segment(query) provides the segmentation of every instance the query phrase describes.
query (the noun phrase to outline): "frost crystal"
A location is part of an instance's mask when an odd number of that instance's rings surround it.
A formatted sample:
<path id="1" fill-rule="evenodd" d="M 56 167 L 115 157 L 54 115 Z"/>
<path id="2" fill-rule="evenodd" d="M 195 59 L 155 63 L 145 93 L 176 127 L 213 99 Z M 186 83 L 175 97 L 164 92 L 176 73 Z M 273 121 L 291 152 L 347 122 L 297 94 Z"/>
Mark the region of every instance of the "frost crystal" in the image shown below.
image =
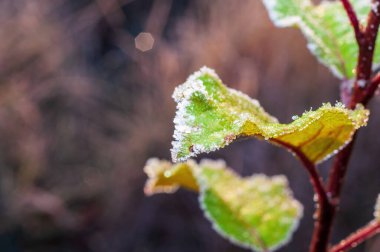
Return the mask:
<path id="1" fill-rule="evenodd" d="M 176 88 L 173 94 L 173 98 L 177 103 L 177 111 L 174 120 L 175 125 L 174 138 L 171 151 L 173 162 L 183 161 L 200 153 L 205 153 L 216 150 L 230 143 L 236 138 L 236 134 L 225 134 L 222 132 L 216 132 L 212 130 L 212 126 L 219 129 L 222 124 L 226 124 L 230 117 L 233 118 L 235 129 L 241 128 L 247 121 L 252 119 L 251 114 L 247 111 L 254 111 L 259 114 L 256 120 L 261 120 L 273 122 L 278 121 L 265 112 L 261 107 L 258 101 L 236 90 L 230 89 L 224 86 L 215 71 L 206 67 L 202 67 L 200 71 L 196 72 L 189 77 L 186 82 Z M 223 116 L 217 112 L 206 114 L 210 109 L 214 109 L 223 114 L 226 113 L 229 115 Z M 218 142 L 209 141 L 209 137 L 221 140 Z M 195 138 L 200 141 L 194 141 Z"/>
<path id="2" fill-rule="evenodd" d="M 355 36 L 343 6 L 339 1 L 318 1 L 320 4 L 314 4 L 312 0 L 262 0 L 268 11 L 269 16 L 274 24 L 279 27 L 298 27 L 304 34 L 308 42 L 307 46 L 310 51 L 320 62 L 328 67 L 334 75 L 341 79 L 353 79 L 356 74 L 352 71 L 356 66 L 356 58 L 351 55 L 358 55 L 358 47 L 356 43 Z M 379 2 L 368 0 L 350 0 L 359 20 L 364 23 L 367 16 L 372 7 L 373 14 L 379 15 Z M 380 51 L 376 50 L 374 55 L 375 69 L 380 61 Z M 375 46 L 369 49 L 374 50 Z M 376 44 L 380 43 L 380 39 Z"/>
<path id="3" fill-rule="evenodd" d="M 186 81 L 186 82 L 179 86 L 175 89 L 172 97 L 177 103 L 177 112 L 175 117 L 173 121 L 176 125 L 175 130 L 173 135 L 175 140 L 172 143 L 172 157 L 173 161 L 182 161 L 185 159 L 177 159 L 177 155 L 181 147 L 181 144 L 184 139 L 184 135 L 199 130 L 199 128 L 191 127 L 192 123 L 194 120 L 194 116 L 188 113 L 187 109 L 190 104 L 190 100 L 193 95 L 197 93 L 207 96 L 207 92 L 203 83 L 200 77 L 204 75 L 209 75 L 217 79 L 219 79 L 214 70 L 211 69 L 204 66 L 198 71 L 191 75 Z M 198 145 L 193 147 L 192 151 L 194 155 L 203 151 L 203 146 Z"/>
<path id="4" fill-rule="evenodd" d="M 371 4 L 371 8 L 374 13 L 378 16 L 379 14 L 379 7 L 380 3 L 376 1 L 373 1 Z"/>
<path id="5" fill-rule="evenodd" d="M 344 108 L 346 108 L 345 104 L 341 103 L 343 102 L 337 101 L 336 100 L 335 107 L 346 109 Z"/>
<path id="6" fill-rule="evenodd" d="M 365 87 L 367 82 L 365 81 L 367 80 L 361 79 L 357 81 L 358 86 L 362 88 L 364 88 Z"/>
<path id="7" fill-rule="evenodd" d="M 207 68 L 203 68 L 198 72 L 194 74 L 182 85 L 176 88 L 173 96 L 177 103 L 177 112 L 174 120 L 175 126 L 172 156 L 173 162 L 182 161 L 199 154 L 211 152 L 226 146 L 239 137 L 258 137 L 274 143 L 299 149 L 311 162 L 318 163 L 324 160 L 345 146 L 351 139 L 356 129 L 367 124 L 368 112 L 363 106 L 359 106 L 354 110 L 347 110 L 343 104 L 338 102 L 334 107 L 328 102 L 315 111 L 305 111 L 301 117 L 293 116 L 293 122 L 286 124 L 281 124 L 264 110 L 257 101 L 240 92 L 224 86 L 213 70 Z"/>
<path id="8" fill-rule="evenodd" d="M 180 187 L 193 190 L 199 193 L 199 202 L 204 213 L 218 233 L 232 242 L 256 251 L 273 251 L 289 241 L 303 214 L 303 206 L 294 197 L 289 187 L 287 178 L 282 175 L 270 177 L 263 174 L 256 174 L 249 177 L 242 178 L 226 165 L 224 161 L 203 160 L 198 164 L 192 160 L 178 164 L 172 164 L 164 160 L 149 159 L 144 169 L 148 176 L 148 180 L 145 186 L 145 193 L 149 195 L 160 193 L 172 193 Z"/>

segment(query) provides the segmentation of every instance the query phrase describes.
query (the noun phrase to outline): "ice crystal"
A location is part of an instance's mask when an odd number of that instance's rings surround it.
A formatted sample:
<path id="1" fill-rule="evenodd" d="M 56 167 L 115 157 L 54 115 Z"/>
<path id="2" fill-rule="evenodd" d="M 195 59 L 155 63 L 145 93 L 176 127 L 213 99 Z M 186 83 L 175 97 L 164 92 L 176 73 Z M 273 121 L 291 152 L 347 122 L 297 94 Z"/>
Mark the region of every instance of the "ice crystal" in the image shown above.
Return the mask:
<path id="1" fill-rule="evenodd" d="M 177 112 L 174 120 L 175 126 L 172 156 L 173 162 L 183 161 L 190 157 L 216 150 L 229 144 L 239 137 L 255 136 L 280 145 L 292 146 L 299 149 L 313 162 L 318 163 L 335 153 L 334 151 L 341 149 L 350 141 L 353 134 L 359 127 L 366 125 L 368 113 L 361 105 L 354 111 L 346 109 L 344 105 L 338 102 L 333 106 L 329 103 L 324 104 L 316 111 L 310 110 L 303 113 L 301 117 L 293 117 L 293 122 L 289 124 L 281 124 L 264 110 L 257 101 L 238 91 L 228 88 L 222 84 L 220 79 L 213 70 L 204 67 L 199 71 L 189 77 L 185 83 L 176 88 L 173 96 L 177 104 Z"/>
<path id="2" fill-rule="evenodd" d="M 203 160 L 198 164 L 191 160 L 184 163 L 168 166 L 168 162 L 152 159 L 147 162 L 145 170 L 149 177 L 145 191 L 150 194 L 170 192 L 174 190 L 163 190 L 163 188 L 176 188 L 182 186 L 198 191 L 200 205 L 206 216 L 212 223 L 216 231 L 229 240 L 244 247 L 250 248 L 256 251 L 272 251 L 288 242 L 292 234 L 297 227 L 303 212 L 303 207 L 293 196 L 285 176 L 280 175 L 269 177 L 263 174 L 256 174 L 250 177 L 242 178 L 225 165 L 224 161 Z"/>
<path id="3" fill-rule="evenodd" d="M 352 28 L 343 6 L 339 1 L 323 1 L 316 6 L 311 0 L 262 0 L 265 5 L 274 24 L 280 27 L 287 27 L 298 26 L 305 36 L 308 42 L 307 46 L 311 53 L 315 55 L 319 61 L 328 67 L 338 78 L 345 79 L 352 79 L 355 74 L 352 70 L 356 67 L 356 57 L 352 55 L 358 55 L 358 48 Z M 354 9 L 358 16 L 359 20 L 364 20 L 371 8 L 378 16 L 378 2 L 375 1 L 371 6 L 371 0 L 351 0 Z M 374 57 L 375 67 L 380 61 L 380 51 L 376 50 Z"/>

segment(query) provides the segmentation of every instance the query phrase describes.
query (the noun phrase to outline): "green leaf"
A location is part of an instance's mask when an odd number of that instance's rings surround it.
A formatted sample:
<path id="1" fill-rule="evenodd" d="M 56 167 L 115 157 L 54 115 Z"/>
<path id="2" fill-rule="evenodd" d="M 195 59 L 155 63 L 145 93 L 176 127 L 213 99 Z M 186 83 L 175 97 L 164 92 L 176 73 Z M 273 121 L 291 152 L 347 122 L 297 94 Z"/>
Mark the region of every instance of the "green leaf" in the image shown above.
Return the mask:
<path id="1" fill-rule="evenodd" d="M 245 178 L 240 177 L 227 167 L 223 161 L 216 161 L 204 160 L 198 165 L 192 161 L 170 167 L 168 162 L 151 159 L 145 168 L 149 177 L 146 190 L 149 194 L 163 192 L 161 185 L 170 186 L 175 189 L 184 182 L 183 177 L 178 174 L 190 174 L 187 181 L 197 181 L 198 188 L 190 188 L 200 192 L 200 204 L 207 218 L 212 222 L 214 227 L 220 234 L 238 245 L 250 248 L 257 251 L 272 251 L 286 243 L 297 226 L 303 210 L 301 204 L 293 198 L 287 180 L 284 176 L 275 176 L 270 178 L 261 174 Z"/>
<path id="2" fill-rule="evenodd" d="M 190 76 L 188 80 L 174 91 L 173 97 L 177 103 L 177 112 L 174 120 L 175 126 L 172 154 L 173 162 L 182 161 L 201 153 L 214 151 L 227 145 L 239 137 L 255 137 L 267 140 L 272 143 L 301 151 L 311 162 L 317 163 L 322 161 L 347 144 L 351 139 L 354 132 L 360 127 L 366 125 L 369 112 L 360 106 L 355 110 L 347 110 L 341 103 L 334 106 L 326 103 L 316 111 L 307 111 L 300 117 L 288 124 L 278 123 L 277 119 L 265 112 L 258 102 L 235 90 L 225 87 L 213 70 L 204 67 L 198 72 Z"/>
<path id="3" fill-rule="evenodd" d="M 298 26 L 304 34 L 308 42 L 308 49 L 339 78 L 350 79 L 354 77 L 358 52 L 358 48 L 353 29 L 342 4 L 338 1 L 331 2 L 325 1 L 316 6 L 309 0 L 263 0 L 266 7 L 272 20 L 277 26 L 282 27 Z M 351 1 L 360 21 L 365 20 L 371 8 L 371 0 L 351 0 Z M 380 53 L 378 46 L 375 52 L 374 61 L 377 65 L 380 60 Z M 380 43 L 377 39 L 377 45 Z"/>

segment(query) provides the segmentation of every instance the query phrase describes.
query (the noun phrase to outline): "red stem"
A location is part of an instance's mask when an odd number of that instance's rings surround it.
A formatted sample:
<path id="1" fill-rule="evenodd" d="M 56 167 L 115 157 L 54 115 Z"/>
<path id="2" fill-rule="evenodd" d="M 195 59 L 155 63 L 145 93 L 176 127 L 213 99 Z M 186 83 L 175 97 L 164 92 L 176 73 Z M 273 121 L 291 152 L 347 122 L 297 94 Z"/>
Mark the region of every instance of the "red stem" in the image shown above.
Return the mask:
<path id="1" fill-rule="evenodd" d="M 358 42 L 359 50 L 358 62 L 356 70 L 357 74 L 353 92 L 351 98 L 350 104 L 348 104 L 351 109 L 355 108 L 356 104 L 361 103 L 366 99 L 366 95 L 372 97 L 374 93 L 370 94 L 367 94 L 368 90 L 367 85 L 371 77 L 372 71 L 373 58 L 375 47 L 377 35 L 380 23 L 380 0 L 372 0 L 372 5 L 376 8 L 371 8 L 367 21 L 367 25 L 362 35 L 357 42 Z M 368 98 L 366 102 L 370 101 Z"/>
<path id="2" fill-rule="evenodd" d="M 352 141 L 339 153 L 338 154 L 334 160 L 331 171 L 330 171 L 328 184 L 327 187 L 328 193 L 329 191 L 330 198 L 332 202 L 335 206 L 339 205 L 339 198 L 344 179 L 347 169 L 349 160 L 352 152 L 356 137 L 356 134 L 355 134 Z"/>
<path id="3" fill-rule="evenodd" d="M 305 156 L 303 152 L 299 149 L 287 143 L 283 142 L 279 140 L 271 140 L 285 147 L 291 151 L 299 158 L 303 165 L 306 169 L 309 175 L 314 191 L 317 196 L 317 202 L 318 206 L 315 215 L 315 227 L 311 243 L 310 250 L 312 252 L 318 252 L 327 251 L 329 235 L 323 235 L 330 232 L 331 226 L 323 225 L 323 223 L 328 223 L 332 222 L 334 208 L 330 202 L 325 188 L 317 170 L 315 165 Z"/>
<path id="4" fill-rule="evenodd" d="M 321 178 L 319 175 L 315 165 L 309 160 L 301 150 L 294 146 L 287 143 L 283 142 L 280 140 L 272 139 L 271 141 L 283 146 L 295 154 L 299 159 L 302 163 L 303 165 L 306 169 L 308 173 L 314 190 L 318 197 L 318 204 L 323 205 L 328 204 L 328 199 L 327 192 L 324 186 Z"/>
<path id="5" fill-rule="evenodd" d="M 330 252 L 343 252 L 351 249 L 355 247 L 362 242 L 378 233 L 380 233 L 380 222 L 378 221 L 372 221 L 366 226 L 360 229 L 346 238 L 340 243 L 331 248 Z"/>
<path id="6" fill-rule="evenodd" d="M 346 11 L 348 17 L 354 30 L 356 39 L 358 41 L 360 41 L 363 36 L 363 34 L 361 30 L 360 24 L 358 20 L 357 16 L 349 0 L 341 0 L 341 2 L 343 5 Z"/>
<path id="7" fill-rule="evenodd" d="M 379 88 L 380 82 L 380 73 L 379 73 L 373 77 L 368 87 L 363 96 L 362 103 L 363 105 L 367 105 L 368 103 L 375 94 L 376 90 Z"/>
<path id="8" fill-rule="evenodd" d="M 380 13 L 380 8 L 379 4 L 375 5 L 376 9 L 371 8 L 371 11 L 368 16 L 367 25 L 363 32 L 361 28 L 356 15 L 349 1 L 347 0 L 341 0 L 353 27 L 359 48 L 358 62 L 356 70 L 356 80 L 351 95 L 351 99 L 347 100 L 346 106 L 352 109 L 354 109 L 358 103 L 364 103 L 365 106 L 373 96 L 380 81 L 380 77 L 376 77 L 367 85 L 371 77 L 372 71 L 372 64 L 377 34 L 380 23 L 380 19 L 378 13 Z M 323 218 L 318 218 L 314 230 L 313 238 L 310 252 L 325 252 L 328 248 L 328 242 L 330 238 L 333 222 L 339 203 L 340 194 L 346 172 L 356 137 L 356 134 L 350 143 L 341 151 L 337 155 L 333 163 L 329 176 L 327 189 L 329 197 L 328 201 L 330 207 L 321 208 L 320 213 Z M 372 3 L 380 3 L 380 0 L 373 0 Z M 341 93 L 342 97 L 347 94 Z"/>
<path id="9" fill-rule="evenodd" d="M 375 44 L 380 23 L 380 18 L 378 13 L 380 13 L 380 0 L 373 0 L 373 3 L 378 2 L 377 9 L 372 9 L 368 17 L 367 26 L 364 33 L 364 38 L 362 41 L 358 41 L 359 47 L 359 53 L 357 71 L 356 84 L 352 94 L 352 98 L 349 104 L 345 104 L 353 110 L 357 104 L 362 103 L 366 105 L 373 96 L 380 81 L 380 76 L 376 76 L 371 82 L 371 83 L 364 88 L 360 87 L 357 83 L 360 80 L 369 80 L 372 72 L 372 64 Z M 340 192 L 347 167 L 352 151 L 354 141 L 353 141 L 343 149 L 337 156 L 333 164 L 329 178 L 328 191 L 333 201 L 337 203 L 339 199 Z"/>

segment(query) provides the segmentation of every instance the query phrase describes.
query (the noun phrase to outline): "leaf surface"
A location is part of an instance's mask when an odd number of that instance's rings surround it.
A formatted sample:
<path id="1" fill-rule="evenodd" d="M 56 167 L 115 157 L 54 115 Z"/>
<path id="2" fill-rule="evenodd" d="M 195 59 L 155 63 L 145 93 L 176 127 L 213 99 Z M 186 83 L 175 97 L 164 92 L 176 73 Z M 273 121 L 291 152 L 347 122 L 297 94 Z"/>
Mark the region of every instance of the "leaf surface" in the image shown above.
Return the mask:
<path id="1" fill-rule="evenodd" d="M 169 192 L 173 190 L 162 190 L 162 186 L 170 186 L 174 189 L 191 181 L 196 181 L 198 188 L 192 188 L 200 193 L 199 200 L 206 217 L 212 222 L 215 229 L 223 236 L 237 244 L 258 251 L 272 251 L 286 243 L 297 226 L 303 210 L 301 204 L 293 197 L 288 185 L 287 179 L 283 176 L 268 177 L 260 174 L 245 178 L 241 178 L 225 165 L 224 161 L 216 161 L 204 160 L 198 165 L 191 160 L 185 163 L 169 166 L 167 161 L 161 161 L 157 159 L 151 159 L 145 168 L 149 177 L 146 190 L 149 194 L 161 192 Z M 188 182 L 184 183 L 183 177 L 178 174 L 191 174 Z"/>
<path id="2" fill-rule="evenodd" d="M 196 163 L 190 160 L 186 163 L 171 164 L 170 162 L 164 160 L 160 160 L 156 158 L 150 158 L 147 162 L 144 168 L 145 173 L 149 176 L 145 186 L 144 191 L 146 195 L 151 195 L 157 193 L 171 193 L 176 191 L 179 187 L 183 187 L 191 190 L 198 191 L 198 184 L 193 175 L 193 171 L 196 167 Z"/>
<path id="3" fill-rule="evenodd" d="M 299 149 L 311 162 L 319 163 L 347 144 L 351 139 L 355 131 L 360 127 L 366 125 L 369 112 L 360 106 L 355 110 L 348 110 L 341 104 L 334 105 L 325 104 L 316 111 L 307 111 L 300 117 L 288 124 L 278 123 L 277 119 L 270 115 L 260 106 L 259 102 L 238 91 L 225 87 L 213 70 L 204 67 L 198 72 L 189 77 L 185 83 L 175 89 L 173 96 L 177 104 L 176 116 L 174 120 L 175 126 L 172 156 L 173 162 L 183 161 L 198 154 L 210 152 L 226 146 L 239 137 L 255 137 L 267 140 L 273 144 Z"/>
<path id="4" fill-rule="evenodd" d="M 342 79 L 352 79 L 355 75 L 355 70 L 358 53 L 358 48 L 353 29 L 342 4 L 338 1 L 329 2 L 324 0 L 320 5 L 315 5 L 309 0 L 263 0 L 264 3 L 274 24 L 280 27 L 288 27 L 295 26 L 299 27 L 305 36 L 308 42 L 308 47 L 310 51 L 338 77 Z M 354 8 L 360 21 L 365 21 L 368 14 L 371 9 L 371 0 L 350 0 Z M 380 60 L 380 50 L 376 49 L 374 57 L 374 63 L 378 64 Z M 378 46 L 380 40 L 376 40 Z"/>

